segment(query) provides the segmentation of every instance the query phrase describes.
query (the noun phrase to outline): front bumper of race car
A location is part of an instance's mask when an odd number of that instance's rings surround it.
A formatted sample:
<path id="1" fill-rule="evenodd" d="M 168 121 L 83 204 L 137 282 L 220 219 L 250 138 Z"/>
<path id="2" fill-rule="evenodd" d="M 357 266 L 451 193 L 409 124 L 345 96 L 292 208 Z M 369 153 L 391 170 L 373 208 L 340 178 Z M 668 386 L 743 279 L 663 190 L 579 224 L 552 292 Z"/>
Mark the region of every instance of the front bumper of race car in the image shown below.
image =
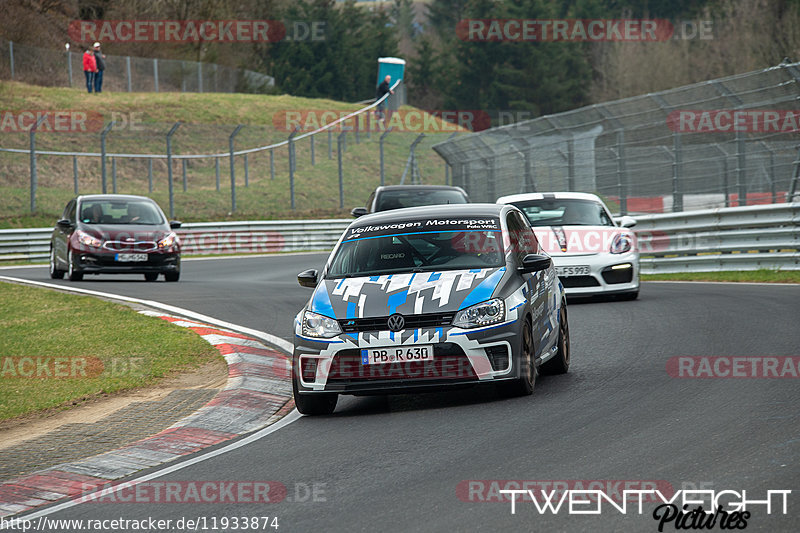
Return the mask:
<path id="1" fill-rule="evenodd" d="M 293 360 L 294 376 L 300 393 L 322 393 L 329 392 L 358 395 L 423 391 L 465 386 L 517 378 L 518 370 L 516 360 L 521 338 L 521 320 L 515 318 L 502 323 L 482 328 L 466 329 L 455 327 L 422 328 L 397 332 L 377 331 L 350 334 L 346 333 L 330 339 L 320 339 L 301 336 L 297 325 Z"/>

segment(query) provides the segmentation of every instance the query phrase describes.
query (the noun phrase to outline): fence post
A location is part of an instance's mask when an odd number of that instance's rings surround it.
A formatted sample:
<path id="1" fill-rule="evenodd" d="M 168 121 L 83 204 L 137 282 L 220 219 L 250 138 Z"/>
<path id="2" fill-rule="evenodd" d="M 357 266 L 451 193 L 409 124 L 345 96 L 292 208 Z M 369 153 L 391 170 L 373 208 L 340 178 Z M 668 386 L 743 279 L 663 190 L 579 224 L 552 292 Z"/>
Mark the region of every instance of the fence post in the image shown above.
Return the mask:
<path id="1" fill-rule="evenodd" d="M 360 130 L 359 126 L 360 118 L 360 114 L 358 114 L 354 117 L 355 119 L 355 138 L 356 144 L 360 144 Z"/>
<path id="2" fill-rule="evenodd" d="M 723 166 L 723 180 L 724 202 L 724 207 L 730 207 L 729 193 L 728 174 L 728 167 L 727 156 L 723 156 L 722 162 Z"/>
<path id="3" fill-rule="evenodd" d="M 244 154 L 244 161 L 245 183 L 245 187 L 248 188 L 249 186 L 249 171 L 248 154 Z"/>
<path id="4" fill-rule="evenodd" d="M 410 146 L 409 155 L 406 166 L 402 175 L 400 182 L 402 185 L 410 168 L 411 171 L 411 183 L 413 184 L 418 173 L 418 169 L 416 161 L 415 152 L 416 147 L 421 140 L 425 137 L 425 133 L 420 133 L 420 135 L 414 140 Z"/>
<path id="5" fill-rule="evenodd" d="M 102 190 L 103 194 L 107 194 L 107 182 L 106 159 L 106 136 L 112 128 L 115 122 L 111 121 L 101 132 L 101 170 Z"/>
<path id="6" fill-rule="evenodd" d="M 445 183 L 446 185 L 450 185 L 450 175 L 452 171 L 452 168 L 450 164 L 445 159 Z M 448 141 L 453 139 L 458 133 L 459 132 L 454 132 L 448 137 Z"/>
<path id="7" fill-rule="evenodd" d="M 519 192 L 522 193 L 526 192 L 526 189 L 530 180 L 530 172 L 531 168 L 528 153 L 525 151 L 520 151 L 519 153 L 523 160 L 523 175 L 520 190 Z"/>
<path id="8" fill-rule="evenodd" d="M 574 139 L 575 138 L 571 137 L 567 142 L 567 146 L 568 154 L 567 152 L 568 174 L 567 181 L 568 191 L 575 191 L 575 144 Z"/>
<path id="9" fill-rule="evenodd" d="M 132 88 L 131 67 L 131 63 L 130 56 L 126 56 L 126 76 L 127 88 L 127 92 L 132 92 Z"/>
<path id="10" fill-rule="evenodd" d="M 197 61 L 197 65 L 198 87 L 198 91 L 199 93 L 203 93 L 203 88 L 202 67 L 202 62 Z"/>
<path id="11" fill-rule="evenodd" d="M 158 59 L 154 57 L 153 61 L 154 81 L 154 92 L 158 93 L 159 91 L 158 67 Z M 170 216 L 173 217 L 172 213 Z"/>
<path id="12" fill-rule="evenodd" d="M 327 131 L 328 141 L 328 159 L 331 160 L 332 158 L 332 133 L 330 127 Z"/>
<path id="13" fill-rule="evenodd" d="M 45 116 L 40 116 L 36 123 L 36 124 L 31 127 L 29 135 L 30 137 L 30 208 L 31 212 L 35 212 L 36 208 L 36 195 L 38 183 L 37 165 L 35 147 L 35 133 L 42 121 L 44 120 Z"/>
<path id="14" fill-rule="evenodd" d="M 183 192 L 186 192 L 188 187 L 187 186 L 187 160 L 185 159 L 181 159 L 182 169 L 182 180 Z"/>
<path id="15" fill-rule="evenodd" d="M 244 126 L 244 125 L 239 124 L 229 137 L 230 170 L 231 192 L 231 204 L 232 214 L 236 209 L 236 193 L 235 174 L 234 151 L 234 138 Z"/>
<path id="16" fill-rule="evenodd" d="M 777 196 L 775 174 L 775 165 L 774 152 L 767 147 L 768 152 L 769 150 L 770 168 L 769 177 L 770 183 L 771 203 L 777 203 Z"/>
<path id="17" fill-rule="evenodd" d="M 69 86 L 73 88 L 73 75 L 71 58 L 71 54 L 69 50 L 69 44 L 67 44 L 66 55 L 68 68 L 68 72 Z"/>
<path id="18" fill-rule="evenodd" d="M 343 157 L 342 144 L 347 133 L 343 131 L 342 133 L 337 136 L 337 156 L 338 172 L 339 194 L 339 208 L 343 209 L 344 205 L 343 198 L 343 163 L 342 159 Z"/>
<path id="19" fill-rule="evenodd" d="M 484 158 L 484 163 L 488 171 L 487 188 L 487 193 L 488 199 L 485 201 L 490 201 L 495 198 L 495 189 L 496 191 L 495 181 L 494 156 L 490 159 L 488 158 Z"/>
<path id="20" fill-rule="evenodd" d="M 800 178 L 800 146 L 798 149 L 798 153 L 794 162 L 793 163 L 793 170 L 792 177 L 788 193 L 787 192 L 786 202 L 790 203 L 793 201 L 795 193 L 797 189 L 797 183 Z"/>
<path id="21" fill-rule="evenodd" d="M 176 122 L 169 131 L 166 136 L 167 154 L 168 178 L 169 211 L 169 217 L 174 219 L 174 199 L 173 180 L 172 155 L 171 138 L 181 124 L 181 122 Z"/>
<path id="22" fill-rule="evenodd" d="M 9 41 L 10 66 L 10 70 L 11 78 L 13 81 L 15 78 L 15 67 L 14 60 L 13 45 L 13 41 Z"/>
<path id="23" fill-rule="evenodd" d="M 617 133 L 617 153 L 618 159 L 617 163 L 618 181 L 618 191 L 620 206 L 620 215 L 627 215 L 627 198 L 628 194 L 627 187 L 627 179 L 625 161 L 624 144 L 625 146 L 624 130 L 619 129 Z"/>
<path id="24" fill-rule="evenodd" d="M 290 134 L 288 138 L 289 167 L 290 189 L 290 201 L 291 209 L 295 210 L 294 178 L 295 167 L 294 150 L 294 137 L 298 131 L 297 126 Z"/>
<path id="25" fill-rule="evenodd" d="M 220 168 L 219 157 L 215 157 L 215 165 L 216 191 L 219 192 L 220 190 Z"/>
<path id="26" fill-rule="evenodd" d="M 738 199 L 738 206 L 746 206 L 747 204 L 746 161 L 746 151 L 745 138 L 741 131 L 737 129 L 736 133 L 737 153 L 737 177 Z"/>
<path id="27" fill-rule="evenodd" d="M 385 183 L 384 156 L 384 141 L 386 137 L 391 131 L 393 127 L 390 127 L 380 136 L 379 141 L 380 163 L 380 184 L 382 187 Z"/>
<path id="28" fill-rule="evenodd" d="M 112 193 L 116 194 L 117 192 L 117 169 L 116 158 L 112 156 Z"/>
<path id="29" fill-rule="evenodd" d="M 79 190 L 78 173 L 78 169 L 77 156 L 73 154 L 73 176 L 74 194 L 78 194 Z"/>
<path id="30" fill-rule="evenodd" d="M 273 180 L 275 179 L 275 174 L 274 153 L 274 148 L 270 148 L 270 179 Z"/>
<path id="31" fill-rule="evenodd" d="M 672 185 L 673 203 L 672 212 L 678 212 L 683 211 L 683 198 L 682 189 L 680 181 L 682 177 L 682 143 L 681 134 L 678 132 L 673 132 L 673 149 L 674 153 L 673 162 L 673 174 Z"/>
<path id="32" fill-rule="evenodd" d="M 311 135 L 310 138 L 311 161 L 312 166 L 315 166 L 315 135 Z"/>
<path id="33" fill-rule="evenodd" d="M 148 192 L 151 193 L 153 192 L 153 160 L 152 158 L 148 158 Z"/>

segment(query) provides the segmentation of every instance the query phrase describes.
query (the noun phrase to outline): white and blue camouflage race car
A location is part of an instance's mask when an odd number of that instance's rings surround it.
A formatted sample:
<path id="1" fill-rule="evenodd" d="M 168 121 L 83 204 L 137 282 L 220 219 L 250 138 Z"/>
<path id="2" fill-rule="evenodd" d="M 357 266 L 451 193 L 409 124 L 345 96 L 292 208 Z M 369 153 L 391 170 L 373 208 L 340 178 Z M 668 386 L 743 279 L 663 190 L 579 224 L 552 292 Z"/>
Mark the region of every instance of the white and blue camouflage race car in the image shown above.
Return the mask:
<path id="1" fill-rule="evenodd" d="M 322 272 L 307 270 L 298 275 L 299 285 L 314 288 L 314 293 L 295 319 L 293 390 L 297 409 L 304 414 L 328 414 L 334 411 L 339 394 L 359 395 L 416 392 L 493 382 L 510 394 L 532 394 L 538 372 L 565 373 L 571 361 L 565 293 L 548 255 L 543 252 L 523 214 L 514 205 L 470 204 L 416 207 L 366 215 L 351 223 L 335 246 Z"/>

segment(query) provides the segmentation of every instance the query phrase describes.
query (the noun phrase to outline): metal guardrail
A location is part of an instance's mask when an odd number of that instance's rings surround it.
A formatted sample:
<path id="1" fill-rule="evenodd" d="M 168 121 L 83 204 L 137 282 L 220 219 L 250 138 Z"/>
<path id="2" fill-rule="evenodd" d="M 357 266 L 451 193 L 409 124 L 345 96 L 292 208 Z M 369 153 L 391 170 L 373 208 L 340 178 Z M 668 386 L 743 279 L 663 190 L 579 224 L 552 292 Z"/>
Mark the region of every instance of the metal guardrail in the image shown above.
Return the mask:
<path id="1" fill-rule="evenodd" d="M 185 223 L 177 232 L 182 242 L 184 256 L 201 255 L 311 251 L 330 250 L 352 220 L 338 220 L 266 221 L 222 222 L 212 223 Z M 0 230 L 0 263 L 7 261 L 43 261 L 47 259 L 52 228 L 21 229 Z"/>
<path id="2" fill-rule="evenodd" d="M 796 203 L 706 210 L 669 214 L 637 216 L 636 232 L 642 257 L 642 273 L 659 273 L 771 269 L 800 270 L 800 201 Z M 177 232 L 182 239 L 184 255 L 289 252 L 330 250 L 352 220 L 348 219 L 328 219 L 324 220 L 252 221 L 205 223 L 187 223 Z M 52 228 L 0 230 L 0 262 L 19 260 L 39 261 L 47 259 Z"/>
<path id="3" fill-rule="evenodd" d="M 643 273 L 669 273 L 769 269 L 800 270 L 800 202 L 759 206 L 713 209 L 680 213 L 638 216 L 635 229 L 641 254 L 641 268 Z"/>

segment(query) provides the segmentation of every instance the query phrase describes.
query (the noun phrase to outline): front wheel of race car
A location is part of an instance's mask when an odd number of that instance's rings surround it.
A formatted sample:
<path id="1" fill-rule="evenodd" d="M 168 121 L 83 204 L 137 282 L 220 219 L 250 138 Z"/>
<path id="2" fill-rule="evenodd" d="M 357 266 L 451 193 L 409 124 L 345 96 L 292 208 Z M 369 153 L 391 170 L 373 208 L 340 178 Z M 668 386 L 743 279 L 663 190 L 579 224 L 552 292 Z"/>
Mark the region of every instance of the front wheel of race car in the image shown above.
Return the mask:
<path id="1" fill-rule="evenodd" d="M 501 391 L 506 395 L 511 396 L 520 396 L 531 395 L 533 392 L 538 372 L 535 362 L 535 354 L 532 327 L 530 317 L 525 320 L 522 332 L 522 339 L 519 356 L 520 374 L 519 378 L 510 382 L 503 383 Z"/>
<path id="2" fill-rule="evenodd" d="M 296 380 L 292 378 L 293 390 L 293 395 L 296 408 L 301 414 L 308 415 L 325 415 L 332 414 L 335 409 L 338 399 L 338 394 L 332 393 L 304 394 L 299 394 Z"/>
<path id="3" fill-rule="evenodd" d="M 562 374 L 567 373 L 570 365 L 571 346 L 570 341 L 566 302 L 562 301 L 559 317 L 559 334 L 557 342 L 557 352 L 555 356 L 542 365 L 542 372 L 548 374 Z"/>

